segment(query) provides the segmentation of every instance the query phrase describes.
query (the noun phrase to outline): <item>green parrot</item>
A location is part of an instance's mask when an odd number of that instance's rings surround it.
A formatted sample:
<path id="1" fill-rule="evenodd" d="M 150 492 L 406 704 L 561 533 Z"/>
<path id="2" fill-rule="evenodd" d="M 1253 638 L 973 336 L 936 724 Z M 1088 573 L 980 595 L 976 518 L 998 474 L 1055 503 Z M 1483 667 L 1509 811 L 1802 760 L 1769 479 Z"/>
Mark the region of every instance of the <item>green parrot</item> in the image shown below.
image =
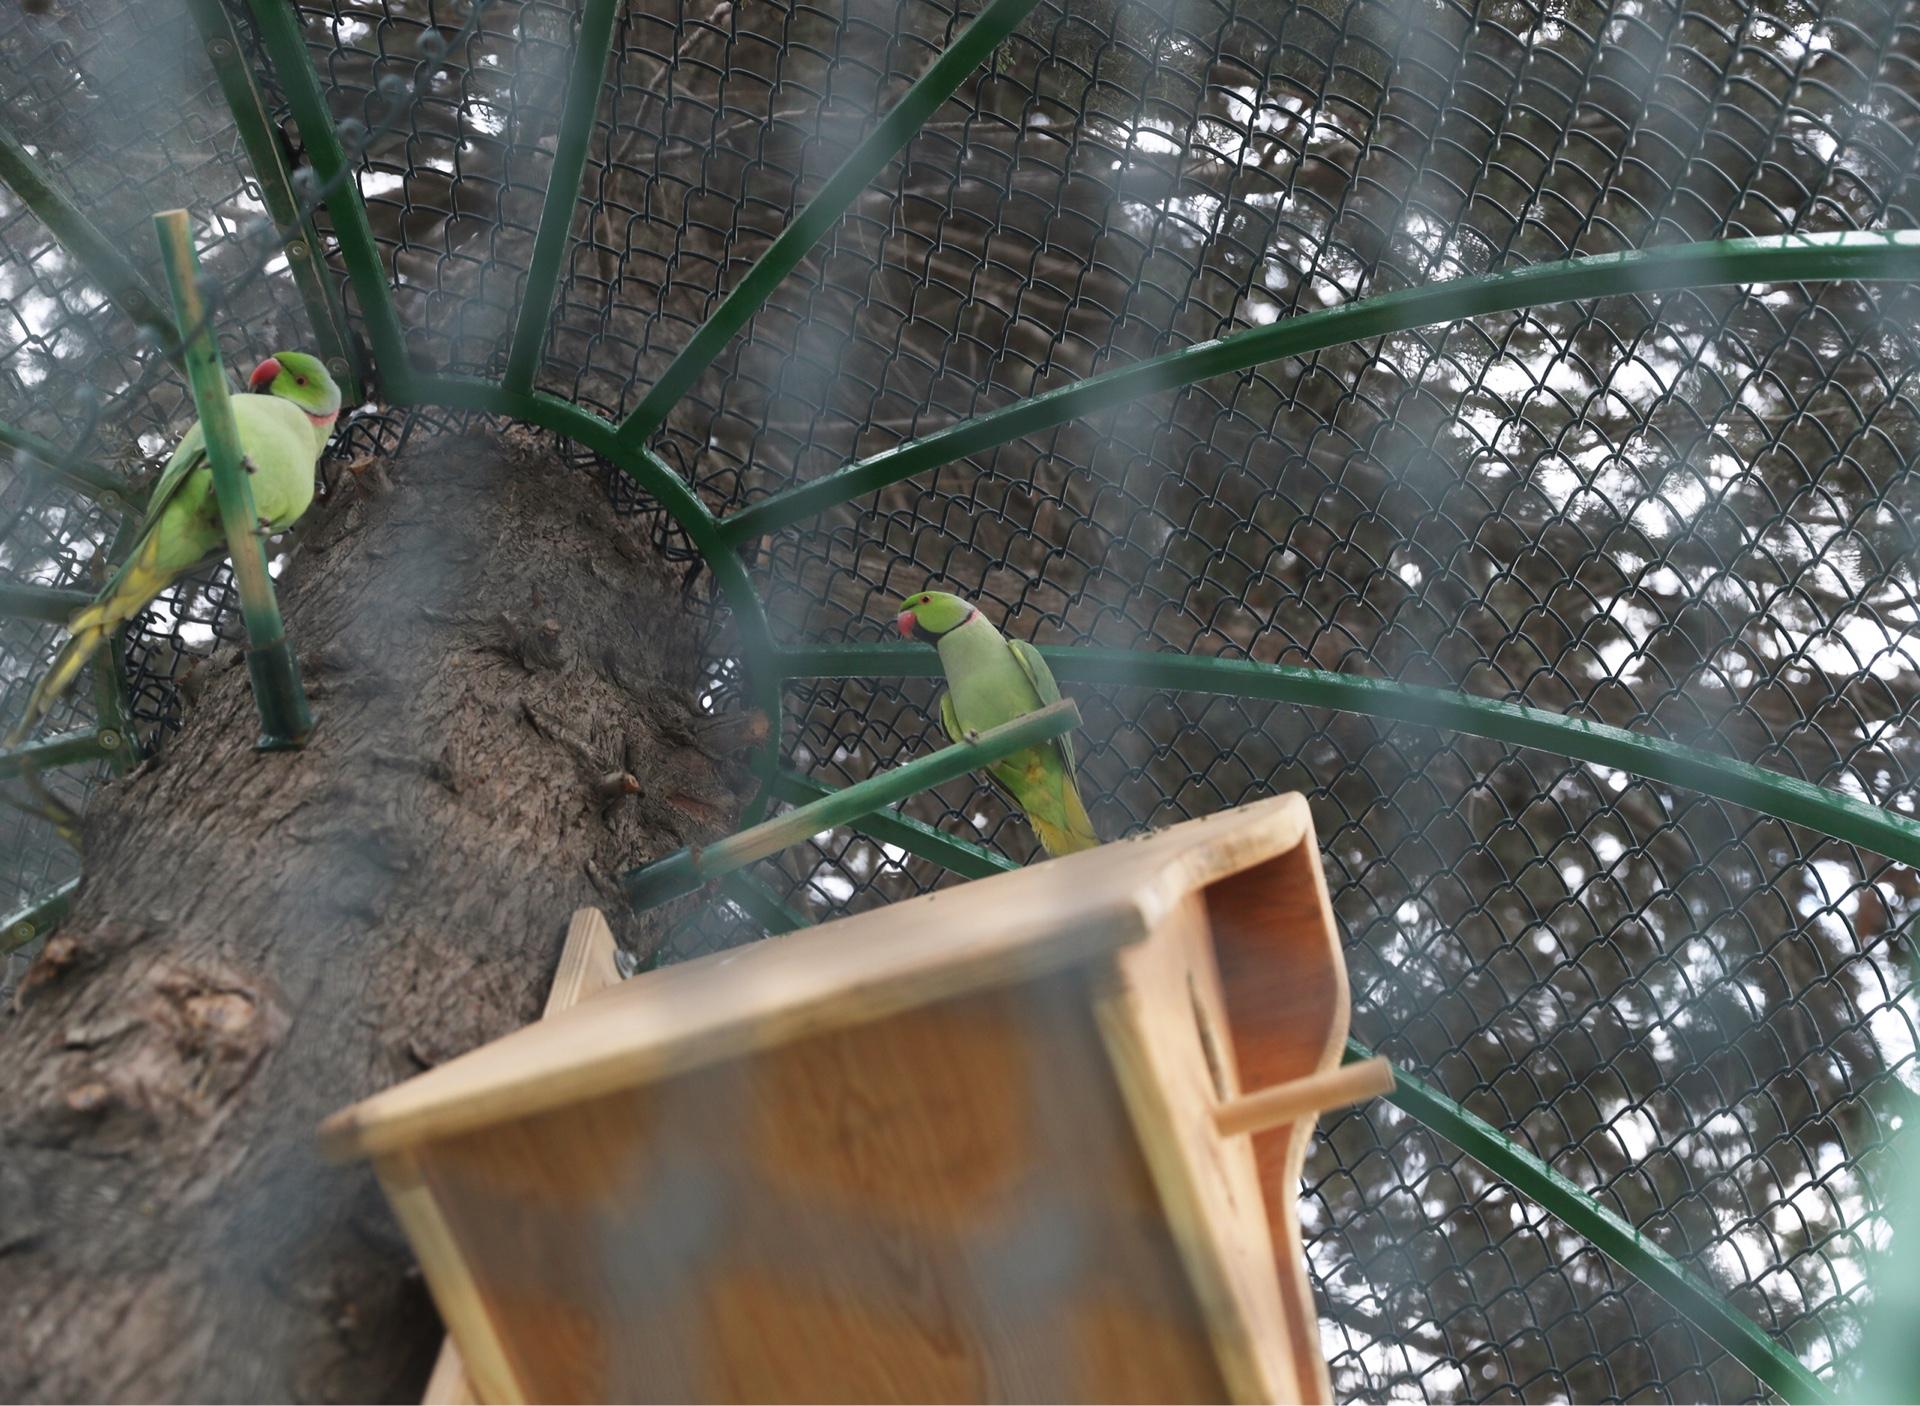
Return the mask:
<path id="1" fill-rule="evenodd" d="M 947 592 L 922 592 L 904 598 L 897 623 L 902 636 L 936 645 L 950 690 L 940 698 L 941 724 L 955 743 L 1058 701 L 1062 695 L 1046 663 L 1033 644 L 1004 637 L 973 604 Z M 1053 857 L 1091 848 L 1100 844 L 1075 784 L 1072 745 L 1065 735 L 1018 751 L 986 768 L 987 775 L 1005 797 L 1024 813 L 1047 853 Z"/>
<path id="2" fill-rule="evenodd" d="M 24 740 L 93 656 L 122 624 L 134 618 L 175 579 L 225 555 L 226 541 L 200 425 L 194 424 L 177 445 L 149 499 L 142 530 L 129 555 L 93 602 L 75 613 L 69 622 L 70 637 L 34 690 L 22 717 L 4 741 L 10 747 Z M 249 379 L 249 395 L 235 398 L 232 405 L 261 532 L 269 534 L 285 530 L 300 518 L 313 500 L 318 459 L 332 432 L 341 407 L 341 393 L 320 359 L 301 353 L 283 351 L 261 362 Z"/>

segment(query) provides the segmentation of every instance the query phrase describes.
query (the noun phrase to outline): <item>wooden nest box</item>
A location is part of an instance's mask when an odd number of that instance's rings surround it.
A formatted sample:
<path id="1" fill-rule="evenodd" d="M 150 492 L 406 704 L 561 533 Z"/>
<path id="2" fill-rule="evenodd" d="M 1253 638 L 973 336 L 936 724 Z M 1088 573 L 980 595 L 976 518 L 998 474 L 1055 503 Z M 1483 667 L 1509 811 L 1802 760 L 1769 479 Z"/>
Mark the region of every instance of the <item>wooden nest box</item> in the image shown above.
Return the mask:
<path id="1" fill-rule="evenodd" d="M 333 1155 L 371 1157 L 483 1401 L 1324 1401 L 1329 1391 L 1300 1246 L 1295 1200 L 1316 1112 L 1380 1090 L 1377 1066 L 1339 1066 L 1349 1014 L 1345 975 L 1306 803 L 1286 796 L 609 985 L 540 1022 L 335 1115 L 322 1131 Z M 583 949 L 578 922 L 559 986 L 611 979 L 610 949 Z"/>

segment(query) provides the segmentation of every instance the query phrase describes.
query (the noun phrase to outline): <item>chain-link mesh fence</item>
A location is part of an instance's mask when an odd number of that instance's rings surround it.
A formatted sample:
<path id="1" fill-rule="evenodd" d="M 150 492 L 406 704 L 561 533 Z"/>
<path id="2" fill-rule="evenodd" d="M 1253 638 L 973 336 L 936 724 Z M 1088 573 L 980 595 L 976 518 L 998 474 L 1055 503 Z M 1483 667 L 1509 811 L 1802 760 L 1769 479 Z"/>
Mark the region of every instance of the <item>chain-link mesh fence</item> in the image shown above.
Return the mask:
<path id="1" fill-rule="evenodd" d="M 1507 699 L 1737 756 L 1911 816 L 1920 671 L 1912 545 L 1917 293 L 1905 285 L 1729 287 L 1556 305 L 1342 346 L 1146 400 L 918 476 L 759 542 L 749 564 L 780 642 L 879 640 L 898 596 L 931 580 L 975 597 L 1014 636 L 1300 664 Z M 1178 0 L 1047 0 L 932 119 L 677 406 L 652 445 L 719 513 L 957 421 L 1142 356 L 1408 286 L 1580 255 L 1739 235 L 1912 227 L 1920 166 L 1920 8 L 1901 1 Z M 1830 1383 L 1843 1387 L 1884 1225 L 1884 1149 L 1917 1076 L 1909 927 L 1920 879 L 1872 854 L 1658 782 L 1430 728 L 1221 696 L 1068 685 L 1082 707 L 1082 788 L 1109 838 L 1295 788 L 1311 797 L 1353 979 L 1355 1034 L 1511 1135 L 1696 1271 Z M 692 0 L 621 8 L 537 385 L 612 418 L 631 407 L 737 278 L 972 12 L 942 5 Z M 1304 1218 L 1335 1388 L 1344 1399 L 1738 1399 L 1766 1394 L 1754 1377 L 1560 1223 L 1389 1105 L 1325 1125 L 1308 1167 Z M 577 15 L 572 4 L 336 0 L 298 10 L 420 366 L 500 376 L 553 163 Z M 152 209 L 192 209 L 230 362 L 303 341 L 307 322 L 290 274 L 249 242 L 264 205 L 191 27 L 172 0 L 57 0 L 0 17 L 0 118 L 105 230 L 146 263 Z M 24 209 L 0 192 L 0 417 L 127 470 L 149 463 L 191 412 L 183 387 Z M 930 680 L 790 681 L 783 764 L 837 786 L 942 744 Z M 902 849 L 838 830 L 753 872 L 799 918 L 817 920 L 952 881 Z M 0 572 L 8 581 L 83 585 L 109 520 L 72 492 L 20 474 L 0 492 Z M 128 648 L 137 717 L 159 728 L 228 601 L 219 573 L 165 600 Z M 907 805 L 913 817 L 1026 859 L 1032 838 L 986 788 L 956 784 Z M 43 892 L 72 869 L 61 847 L 10 817 L 0 905 Z M 0 645 L 8 717 L 54 645 L 52 628 L 10 621 Z M 718 900 L 674 931 L 669 959 L 758 935 L 758 923 Z M 369 413 L 337 458 L 392 444 L 403 417 Z M 653 509 L 610 464 L 567 446 L 632 511 Z M 716 628 L 717 691 L 738 692 L 740 661 Z M 703 601 L 698 554 L 656 514 Z"/>

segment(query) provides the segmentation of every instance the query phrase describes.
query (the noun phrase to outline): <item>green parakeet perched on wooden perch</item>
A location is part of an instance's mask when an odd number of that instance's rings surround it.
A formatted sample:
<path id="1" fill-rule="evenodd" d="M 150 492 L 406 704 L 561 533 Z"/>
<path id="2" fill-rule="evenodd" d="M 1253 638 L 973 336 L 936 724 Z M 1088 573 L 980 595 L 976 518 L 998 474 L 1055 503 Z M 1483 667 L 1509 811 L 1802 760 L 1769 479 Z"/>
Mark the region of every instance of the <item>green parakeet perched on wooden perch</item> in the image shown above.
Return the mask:
<path id="1" fill-rule="evenodd" d="M 941 724 L 955 743 L 1058 701 L 1061 693 L 1046 663 L 1033 644 L 1004 637 L 973 604 L 947 592 L 921 592 L 904 598 L 897 623 L 902 636 L 936 645 L 950 690 L 940 698 Z M 985 768 L 988 776 L 1005 797 L 1023 812 L 1049 855 L 1057 856 L 1095 847 L 1100 844 L 1076 787 L 1071 739 L 1064 735 L 1011 754 Z"/>
<path id="2" fill-rule="evenodd" d="M 122 624 L 134 618 L 175 579 L 225 555 L 226 540 L 200 424 L 196 423 L 177 445 L 149 499 L 141 532 L 127 558 L 92 603 L 75 613 L 68 625 L 71 636 L 31 695 L 23 715 L 4 742 L 11 747 L 25 739 L 92 657 Z M 341 407 L 341 392 L 320 360 L 304 353 L 282 352 L 262 361 L 249 378 L 249 395 L 236 398 L 232 405 L 261 532 L 281 532 L 301 518 L 313 499 L 318 459 L 332 432 Z"/>

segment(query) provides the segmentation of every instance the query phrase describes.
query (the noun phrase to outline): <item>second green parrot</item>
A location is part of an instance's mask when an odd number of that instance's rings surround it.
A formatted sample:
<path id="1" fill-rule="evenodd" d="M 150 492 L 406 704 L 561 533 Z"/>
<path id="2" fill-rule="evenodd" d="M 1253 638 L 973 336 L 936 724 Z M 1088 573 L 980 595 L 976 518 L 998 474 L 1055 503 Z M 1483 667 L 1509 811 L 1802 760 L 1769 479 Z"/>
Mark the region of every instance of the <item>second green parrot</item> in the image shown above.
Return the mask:
<path id="1" fill-rule="evenodd" d="M 71 636 L 31 695 L 21 719 L 4 741 L 10 746 L 23 740 L 119 627 L 136 616 L 175 579 L 224 555 L 226 540 L 201 427 L 197 422 L 177 445 L 149 499 L 141 532 L 131 551 L 93 603 L 76 612 L 68 626 Z M 283 352 L 262 361 L 249 378 L 250 395 L 235 398 L 232 405 L 261 531 L 280 532 L 299 519 L 313 500 L 317 461 L 333 430 L 341 405 L 341 393 L 320 359 L 303 353 Z"/>
<path id="2" fill-rule="evenodd" d="M 972 603 L 947 592 L 920 592 L 903 600 L 897 622 L 901 635 L 936 645 L 949 688 L 939 702 L 942 725 L 955 743 L 1058 701 L 1061 693 L 1045 661 L 1033 644 L 1004 637 Z M 1075 783 L 1072 744 L 1065 735 L 1017 751 L 985 768 L 997 788 L 1023 812 L 1049 855 L 1056 856 L 1096 847 L 1099 843 Z"/>

